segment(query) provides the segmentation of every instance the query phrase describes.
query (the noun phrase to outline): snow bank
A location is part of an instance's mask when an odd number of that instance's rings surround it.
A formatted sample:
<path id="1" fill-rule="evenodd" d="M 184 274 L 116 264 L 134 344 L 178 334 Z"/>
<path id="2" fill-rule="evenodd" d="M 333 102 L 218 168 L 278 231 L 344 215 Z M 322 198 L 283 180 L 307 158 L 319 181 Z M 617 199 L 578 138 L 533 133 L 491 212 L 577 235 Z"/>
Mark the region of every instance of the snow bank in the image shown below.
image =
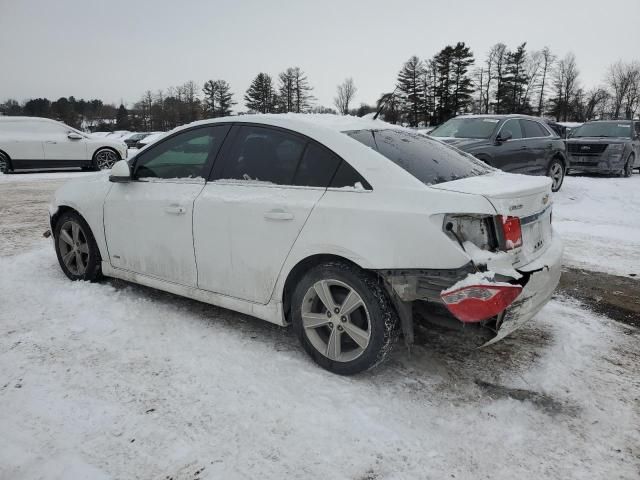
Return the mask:
<path id="1" fill-rule="evenodd" d="M 573 266 L 620 275 L 637 274 L 636 278 L 640 279 L 640 175 L 635 174 L 630 178 L 593 177 L 583 176 L 567 176 L 561 190 L 554 195 L 553 225 L 564 241 L 564 263 Z"/>

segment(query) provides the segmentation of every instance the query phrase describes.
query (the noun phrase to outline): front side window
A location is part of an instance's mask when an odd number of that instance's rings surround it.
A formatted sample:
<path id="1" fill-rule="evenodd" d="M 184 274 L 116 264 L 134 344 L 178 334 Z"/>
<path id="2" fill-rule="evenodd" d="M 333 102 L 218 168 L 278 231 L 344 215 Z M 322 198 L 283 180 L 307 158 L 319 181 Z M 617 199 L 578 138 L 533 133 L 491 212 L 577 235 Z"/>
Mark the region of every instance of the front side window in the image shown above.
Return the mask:
<path id="1" fill-rule="evenodd" d="M 432 131 L 429 135 L 434 137 L 447 138 L 459 138 L 486 139 L 490 138 L 498 125 L 499 119 L 483 117 L 471 118 L 452 118 Z"/>
<path id="2" fill-rule="evenodd" d="M 441 142 L 429 138 L 419 134 L 403 130 L 388 129 L 384 130 L 360 130 L 343 132 L 353 139 L 375 150 L 427 185 L 431 185 L 489 173 L 494 170 L 481 161 Z"/>
<path id="3" fill-rule="evenodd" d="M 522 129 L 520 125 L 520 121 L 516 119 L 506 120 L 500 132 L 500 136 L 504 138 L 507 131 L 511 132 L 511 139 L 515 140 L 523 138 L 523 134 Z"/>
<path id="4" fill-rule="evenodd" d="M 574 131 L 573 137 L 609 137 L 630 138 L 632 130 L 630 122 L 626 123 L 622 123 L 618 121 L 608 121 L 604 122 L 596 122 L 586 123 Z"/>
<path id="5" fill-rule="evenodd" d="M 533 138 L 546 137 L 550 134 L 537 122 L 530 120 L 520 120 L 521 125 L 525 138 Z"/>
<path id="6" fill-rule="evenodd" d="M 282 185 L 291 185 L 306 144 L 304 139 L 279 130 L 254 126 L 243 126 L 239 128 L 230 152 L 226 155 L 224 167 L 219 175 L 220 180 L 240 180 L 265 182 Z"/>
<path id="7" fill-rule="evenodd" d="M 203 178 L 207 175 L 206 168 L 215 157 L 230 127 L 221 125 L 194 129 L 177 135 L 147 150 L 136 157 L 135 177 L 139 179 L 150 178 L 172 179 L 179 178 Z"/>

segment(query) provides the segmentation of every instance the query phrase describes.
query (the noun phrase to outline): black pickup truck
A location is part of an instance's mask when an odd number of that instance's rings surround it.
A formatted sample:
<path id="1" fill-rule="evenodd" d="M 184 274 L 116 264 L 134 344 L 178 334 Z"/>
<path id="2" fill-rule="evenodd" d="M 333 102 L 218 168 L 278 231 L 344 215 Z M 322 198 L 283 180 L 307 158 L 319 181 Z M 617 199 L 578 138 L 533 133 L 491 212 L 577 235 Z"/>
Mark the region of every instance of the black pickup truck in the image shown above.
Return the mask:
<path id="1" fill-rule="evenodd" d="M 570 169 L 576 171 L 611 174 L 616 174 L 627 177 L 632 175 L 633 169 L 640 168 L 640 122 L 629 120 L 613 120 L 609 121 L 590 121 L 573 131 L 566 143 Z"/>

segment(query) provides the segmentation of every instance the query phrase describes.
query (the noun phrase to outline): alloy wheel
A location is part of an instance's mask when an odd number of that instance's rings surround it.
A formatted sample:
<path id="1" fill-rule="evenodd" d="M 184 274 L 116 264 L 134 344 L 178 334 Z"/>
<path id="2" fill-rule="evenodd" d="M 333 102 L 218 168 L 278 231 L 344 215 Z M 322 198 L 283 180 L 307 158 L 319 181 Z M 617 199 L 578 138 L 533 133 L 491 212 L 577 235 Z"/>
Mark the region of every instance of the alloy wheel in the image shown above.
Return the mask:
<path id="1" fill-rule="evenodd" d="M 118 159 L 116 153 L 111 150 L 106 149 L 102 149 L 97 152 L 95 156 L 96 160 L 97 166 L 100 170 L 106 169 L 110 169 Z"/>
<path id="2" fill-rule="evenodd" d="M 552 180 L 552 190 L 557 191 L 560 187 L 563 181 L 564 173 L 561 163 L 554 162 L 551 166 L 549 172 L 549 176 Z"/>
<path id="3" fill-rule="evenodd" d="M 305 294 L 301 310 L 302 324 L 306 336 L 315 349 L 331 360 L 342 362 L 351 361 L 361 356 L 369 345 L 371 334 L 371 323 L 369 313 L 361 296 L 351 287 L 345 283 L 334 279 L 317 281 Z"/>
<path id="4" fill-rule="evenodd" d="M 61 228 L 58 239 L 58 245 L 62 261 L 68 270 L 74 275 L 82 275 L 86 272 L 89 260 L 89 246 L 87 238 L 81 226 L 76 222 L 71 220 L 64 223 Z"/>

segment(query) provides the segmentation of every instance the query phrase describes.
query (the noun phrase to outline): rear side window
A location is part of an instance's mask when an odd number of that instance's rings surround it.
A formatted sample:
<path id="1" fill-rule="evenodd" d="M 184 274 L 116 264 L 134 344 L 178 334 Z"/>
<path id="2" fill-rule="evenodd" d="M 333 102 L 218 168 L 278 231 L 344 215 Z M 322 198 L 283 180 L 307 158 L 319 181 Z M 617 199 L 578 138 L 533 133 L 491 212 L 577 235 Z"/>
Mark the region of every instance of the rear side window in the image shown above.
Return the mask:
<path id="1" fill-rule="evenodd" d="M 402 130 L 386 129 L 388 130 L 364 130 L 343 132 L 352 138 L 372 148 L 390 160 L 427 185 L 431 185 L 468 177 L 487 174 L 493 170 L 485 164 L 471 156 L 463 153 L 438 141 L 419 134 Z"/>
<path id="2" fill-rule="evenodd" d="M 294 177 L 293 181 L 293 185 L 302 186 L 321 187 L 326 188 L 331 181 L 341 161 L 338 157 L 326 149 L 313 143 L 309 143 L 301 160 Z"/>
<path id="3" fill-rule="evenodd" d="M 346 162 L 342 161 L 332 180 L 330 187 L 333 188 L 354 188 L 360 190 L 372 190 L 371 185 L 350 165 Z"/>
<path id="4" fill-rule="evenodd" d="M 550 134 L 540 124 L 534 121 L 528 120 L 520 120 L 521 125 L 523 130 L 524 136 L 526 138 L 546 137 Z"/>
<path id="5" fill-rule="evenodd" d="M 225 163 L 219 178 L 226 179 L 261 181 L 283 185 L 290 185 L 302 156 L 306 141 L 299 137 L 278 130 L 261 127 L 247 126 L 240 127 L 230 151 L 225 157 Z"/>

